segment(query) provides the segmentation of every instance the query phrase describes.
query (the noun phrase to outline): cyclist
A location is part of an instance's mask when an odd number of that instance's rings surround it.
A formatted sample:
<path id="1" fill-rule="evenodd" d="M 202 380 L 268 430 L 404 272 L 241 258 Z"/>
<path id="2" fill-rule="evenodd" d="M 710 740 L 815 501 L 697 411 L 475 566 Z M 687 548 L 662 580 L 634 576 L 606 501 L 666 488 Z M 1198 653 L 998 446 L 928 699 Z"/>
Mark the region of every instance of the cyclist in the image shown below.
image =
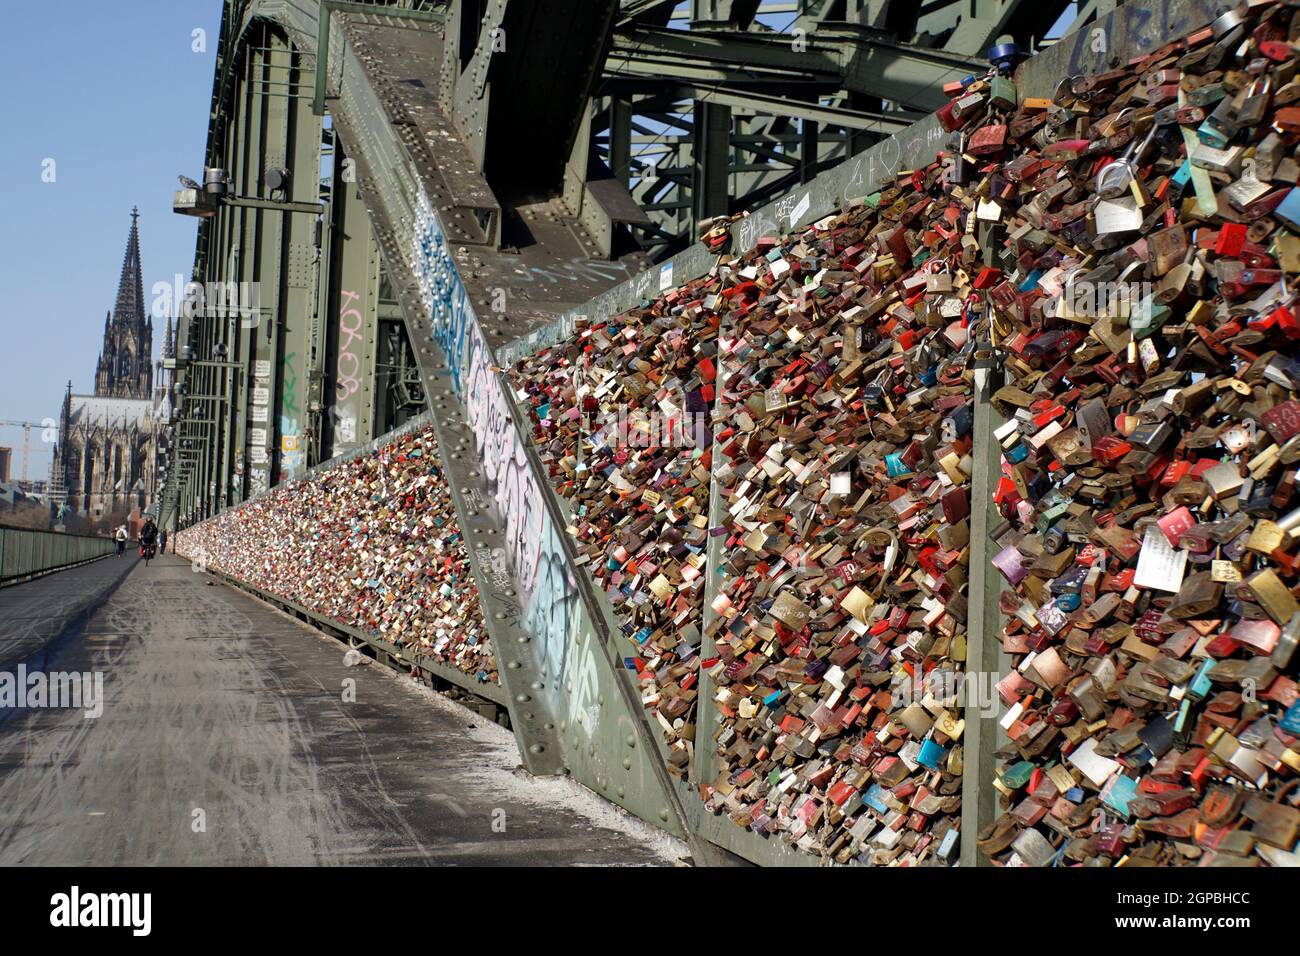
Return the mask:
<path id="1" fill-rule="evenodd" d="M 146 566 L 156 552 L 158 533 L 158 529 L 151 517 L 146 519 L 139 536 L 141 557 L 145 558 Z"/>

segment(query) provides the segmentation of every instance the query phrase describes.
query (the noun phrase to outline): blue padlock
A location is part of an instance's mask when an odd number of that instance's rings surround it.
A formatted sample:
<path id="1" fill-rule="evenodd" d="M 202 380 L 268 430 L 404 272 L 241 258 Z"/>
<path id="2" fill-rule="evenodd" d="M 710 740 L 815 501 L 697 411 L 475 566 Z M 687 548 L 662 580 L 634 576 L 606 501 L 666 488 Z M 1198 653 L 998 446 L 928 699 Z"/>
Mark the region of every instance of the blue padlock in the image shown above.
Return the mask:
<path id="1" fill-rule="evenodd" d="M 1300 233 L 1300 192 L 1293 187 L 1273 212 L 1274 217 L 1286 224 L 1292 231 Z"/>
<path id="2" fill-rule="evenodd" d="M 885 459 L 888 473 L 890 477 L 900 477 L 911 473 L 911 469 L 902 461 L 901 453 L 891 453 L 886 455 Z"/>
<path id="3" fill-rule="evenodd" d="M 946 749 L 937 743 L 931 738 L 927 738 L 922 744 L 917 760 L 919 764 L 933 770 L 937 770 L 946 753 Z"/>

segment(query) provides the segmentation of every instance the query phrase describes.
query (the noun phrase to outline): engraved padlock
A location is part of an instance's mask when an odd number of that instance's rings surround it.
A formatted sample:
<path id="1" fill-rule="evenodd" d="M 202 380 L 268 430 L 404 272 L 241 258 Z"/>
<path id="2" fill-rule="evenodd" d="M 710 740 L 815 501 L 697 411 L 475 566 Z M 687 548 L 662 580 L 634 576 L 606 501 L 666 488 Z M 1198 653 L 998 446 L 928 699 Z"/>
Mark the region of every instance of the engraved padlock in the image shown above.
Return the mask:
<path id="1" fill-rule="evenodd" d="M 1270 191 L 1268 185 L 1260 181 L 1256 172 L 1257 168 L 1254 159 L 1247 159 L 1242 162 L 1241 175 L 1232 183 L 1223 190 L 1231 206 L 1236 210 L 1241 211 L 1253 202 Z"/>

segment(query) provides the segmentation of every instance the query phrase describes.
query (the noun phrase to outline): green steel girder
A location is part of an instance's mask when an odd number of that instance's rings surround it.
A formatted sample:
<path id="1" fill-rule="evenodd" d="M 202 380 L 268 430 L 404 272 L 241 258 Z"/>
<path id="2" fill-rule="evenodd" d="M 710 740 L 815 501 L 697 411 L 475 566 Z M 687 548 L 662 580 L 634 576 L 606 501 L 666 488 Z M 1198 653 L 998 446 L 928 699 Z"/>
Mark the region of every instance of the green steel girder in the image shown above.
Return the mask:
<path id="1" fill-rule="evenodd" d="M 326 72 L 330 46 L 331 24 L 334 13 L 349 13 L 370 16 L 386 16 L 395 18 L 399 23 L 403 20 L 440 25 L 445 24 L 445 13 L 415 9 L 408 6 L 387 8 L 366 3 L 348 2 L 344 0 L 320 0 L 317 22 L 318 29 L 316 50 L 325 51 L 325 55 L 316 57 L 312 106 L 312 112 L 318 116 L 324 115 L 326 96 Z"/>
<path id="2" fill-rule="evenodd" d="M 941 0 L 923 5 L 911 0 L 693 0 L 685 12 L 676 4 L 637 0 L 621 4 L 599 94 L 623 103 L 629 115 L 614 128 L 612 108 L 602 110 L 606 123 L 592 123 L 596 136 L 607 137 L 606 161 L 641 182 L 631 187 L 656 224 L 641 234 L 656 260 L 688 244 L 695 237 L 695 209 L 701 205 L 693 176 L 663 176 L 651 168 L 646 174 L 660 183 L 648 188 L 636 168 L 650 154 L 632 148 L 625 131 L 654 104 L 681 114 L 684 124 L 693 127 L 698 103 L 733 108 L 732 173 L 729 182 L 729 212 L 753 209 L 787 183 L 785 177 L 754 162 L 735 166 L 741 118 L 754 112 L 847 131 L 844 147 L 820 153 L 810 136 L 797 161 L 806 176 L 854 154 L 916 120 L 915 110 L 929 110 L 943 104 L 942 83 L 987 70 L 986 51 L 1001 32 L 1012 33 L 1024 48 L 1048 29 L 1071 3 L 1067 0 L 1031 4 L 1018 0 Z M 698 167 L 689 148 L 680 148 L 666 168 Z M 716 188 L 701 182 L 699 192 L 708 193 Z M 775 167 L 784 161 L 766 157 Z"/>
<path id="3" fill-rule="evenodd" d="M 659 20 L 666 23 L 671 12 L 681 0 L 625 0 L 620 6 L 616 18 L 617 27 L 621 27 L 648 20 Z"/>
<path id="4" fill-rule="evenodd" d="M 358 182 L 417 353 L 420 375 L 430 398 L 460 523 L 466 535 L 481 596 L 511 696 L 512 719 L 526 766 L 553 773 L 567 763 L 584 783 L 686 837 L 679 797 L 668 782 L 655 738 L 612 642 L 594 617 L 585 629 L 584 649 L 564 667 L 541 671 L 510 571 L 497 560 L 511 531 L 489 508 L 479 485 L 481 470 L 476 446 L 486 437 L 463 420 L 465 357 L 454 352 L 443 357 L 430 339 L 433 320 L 417 291 L 429 275 L 413 271 L 417 216 L 433 216 L 442 239 L 456 249 L 460 274 L 471 278 L 462 293 L 475 314 L 475 335 L 516 335 L 536 320 L 538 300 L 552 308 L 607 286 L 626 270 L 581 257 L 571 258 L 572 236 L 539 220 L 537 245 L 527 256 L 464 243 L 454 224 L 457 207 L 440 194 L 445 149 L 435 154 L 422 138 L 445 128 L 449 145 L 458 146 L 454 130 L 437 125 L 437 118 L 411 111 L 403 98 L 423 96 L 387 78 L 419 75 L 419 64 L 392 58 L 428 42 L 427 35 L 401 37 L 397 30 L 349 18 L 342 20 L 345 40 L 332 43 L 330 76 L 341 75 L 338 98 L 331 103 L 332 118 L 350 155 L 356 155 Z M 295 42 L 310 42 L 316 31 L 299 6 L 276 6 Z M 492 306 L 497 288 L 510 306 L 499 314 Z M 496 395 L 504 385 L 495 381 L 487 386 Z M 560 745 L 559 734 L 577 735 Z M 552 524 L 548 534 L 564 534 Z M 552 706 L 562 707 L 555 721 Z"/>
<path id="5" fill-rule="evenodd" d="M 883 32 L 848 23 L 820 22 L 812 25 L 804 39 L 805 48 L 798 47 L 791 36 L 770 33 L 700 32 L 644 27 L 616 33 L 606 66 L 606 78 L 636 73 L 669 81 L 681 71 L 692 78 L 741 90 L 781 88 L 790 84 L 812 86 L 811 92 L 845 89 L 901 103 L 920 109 L 935 109 L 944 102 L 941 84 L 987 68 L 986 60 L 906 44 Z"/>
<path id="6" fill-rule="evenodd" d="M 354 177 L 341 177 L 341 167 L 336 153 L 335 172 L 330 186 L 332 209 L 329 292 L 326 313 L 328 333 L 323 401 L 328 407 L 322 440 L 328 450 L 321 459 L 349 453 L 376 438 L 377 386 L 377 364 L 380 329 L 379 303 L 380 275 L 379 254 L 372 237 L 369 218 L 360 199 Z"/>

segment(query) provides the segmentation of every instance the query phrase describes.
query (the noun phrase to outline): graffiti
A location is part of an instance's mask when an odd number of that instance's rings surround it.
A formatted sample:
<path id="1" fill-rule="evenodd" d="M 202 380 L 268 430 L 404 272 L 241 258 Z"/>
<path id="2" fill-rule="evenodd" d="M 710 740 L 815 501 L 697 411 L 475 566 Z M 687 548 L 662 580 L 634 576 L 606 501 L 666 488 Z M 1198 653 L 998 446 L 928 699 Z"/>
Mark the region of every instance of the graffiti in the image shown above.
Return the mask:
<path id="1" fill-rule="evenodd" d="M 511 589 L 511 579 L 507 557 L 504 549 L 483 544 L 479 544 L 474 547 L 480 571 L 490 586 L 499 590 L 504 591 Z"/>
<path id="2" fill-rule="evenodd" d="M 778 221 L 785 220 L 789 221 L 792 227 L 796 217 L 794 213 L 798 200 L 793 196 L 786 196 L 777 201 L 775 205 L 776 217 Z"/>
<path id="3" fill-rule="evenodd" d="M 413 270 L 417 278 L 418 294 L 425 312 L 429 315 L 435 340 L 443 349 L 449 366 L 453 389 L 458 398 L 464 399 L 461 377 L 466 330 L 473 324 L 473 315 L 467 294 L 427 197 L 422 192 L 417 203 L 413 255 Z"/>
<path id="4" fill-rule="evenodd" d="M 481 587 L 480 591 L 489 607 L 511 626 L 519 626 L 523 620 L 523 611 L 513 594 L 513 584 L 506 552 L 503 548 L 480 544 L 475 546 L 475 554 L 477 558 L 477 566 L 485 586 Z"/>
<path id="5" fill-rule="evenodd" d="M 281 480 L 297 476 L 305 461 L 305 451 L 299 417 L 301 413 L 297 392 L 296 352 L 286 352 L 281 360 L 281 386 L 280 445 L 279 476 Z"/>
<path id="6" fill-rule="evenodd" d="M 523 588 L 531 590 L 537 574 L 539 547 L 544 519 L 541 493 L 535 486 L 524 446 L 515 427 L 506 395 L 491 362 L 491 356 L 478 330 L 475 326 L 471 331 L 468 348 L 471 361 L 467 402 L 468 418 L 484 468 L 488 495 L 505 526 L 505 547 Z"/>
<path id="7" fill-rule="evenodd" d="M 767 234 L 774 234 L 779 231 L 778 223 L 769 217 L 767 207 L 756 211 L 739 222 L 736 227 L 737 252 L 743 252 L 753 248 L 761 237 Z"/>
<path id="8" fill-rule="evenodd" d="M 902 162 L 902 151 L 898 136 L 891 136 L 881 141 L 878 148 L 879 152 L 879 158 L 886 174 L 892 176 L 898 171 Z"/>
<path id="9" fill-rule="evenodd" d="M 539 552 L 539 568 L 526 621 L 536 643 L 539 662 L 555 699 L 567 672 L 567 659 L 570 637 L 577 631 L 579 603 L 576 584 L 553 527 L 548 524 Z"/>
<path id="10" fill-rule="evenodd" d="M 588 281 L 603 283 L 628 276 L 628 264 L 616 262 L 598 262 L 579 257 L 575 257 L 566 262 L 550 264 L 546 266 L 532 265 L 522 266 L 514 270 L 517 277 L 527 283 L 539 282 L 552 283 Z"/>
<path id="11" fill-rule="evenodd" d="M 843 187 L 839 198 L 847 202 L 875 192 L 881 188 L 881 181 L 892 177 L 907 163 L 915 162 L 920 157 L 932 156 L 941 149 L 949 148 L 949 135 L 932 115 L 919 121 L 907 130 L 885 139 L 861 154 L 845 167 Z M 828 213 L 832 211 L 836 201 L 834 190 L 828 183 L 822 196 L 821 211 Z"/>
<path id="12" fill-rule="evenodd" d="M 351 445 L 357 441 L 357 419 L 349 412 L 337 412 L 331 408 L 331 416 L 333 423 L 333 435 L 336 453 L 341 450 L 339 446 Z"/>
<path id="13" fill-rule="evenodd" d="M 584 632 L 575 650 L 573 666 L 565 676 L 568 687 L 567 714 L 567 723 L 570 728 L 578 726 L 589 739 L 594 735 L 600 717 L 599 692 L 599 680 L 592 637 L 589 632 Z"/>
<path id="14" fill-rule="evenodd" d="M 1059 77 L 1103 72 L 1131 57 L 1147 52 L 1171 36 L 1182 36 L 1234 6 L 1235 2 L 1196 0 L 1157 0 L 1157 2 L 1125 4 L 1109 16 L 1075 30 L 1054 47 L 1046 51 L 1029 66 L 1053 85 Z M 1065 50 L 1069 51 L 1063 69 L 1049 69 Z"/>
<path id="15" fill-rule="evenodd" d="M 525 447 L 514 422 L 505 382 L 500 376 L 427 197 L 418 198 L 412 257 L 421 304 L 429 316 L 432 336 L 445 353 L 452 390 L 464 402 L 482 470 L 487 500 L 504 529 L 504 542 L 499 554 L 486 555 L 476 548 L 476 557 L 503 607 L 516 612 L 533 635 L 554 704 L 558 706 L 570 636 L 576 633 L 580 604 L 577 587 L 558 530 L 543 507 L 543 491 L 536 485 Z M 522 609 L 497 587 L 511 567 L 524 597 Z M 603 270 L 620 267 L 582 264 L 607 279 Z M 582 682 L 595 682 L 594 662 Z"/>
<path id="16" fill-rule="evenodd" d="M 296 353 L 288 352 L 281 359 L 281 405 L 284 415 L 300 416 L 301 412 L 296 392 L 297 386 Z"/>
<path id="17" fill-rule="evenodd" d="M 342 289 L 341 294 L 342 300 L 339 319 L 339 336 L 336 383 L 336 397 L 341 401 L 356 393 L 360 387 L 361 360 L 354 348 L 354 343 L 362 337 L 361 332 L 364 322 L 364 316 L 359 309 L 350 304 L 360 297 L 358 293 Z"/>

